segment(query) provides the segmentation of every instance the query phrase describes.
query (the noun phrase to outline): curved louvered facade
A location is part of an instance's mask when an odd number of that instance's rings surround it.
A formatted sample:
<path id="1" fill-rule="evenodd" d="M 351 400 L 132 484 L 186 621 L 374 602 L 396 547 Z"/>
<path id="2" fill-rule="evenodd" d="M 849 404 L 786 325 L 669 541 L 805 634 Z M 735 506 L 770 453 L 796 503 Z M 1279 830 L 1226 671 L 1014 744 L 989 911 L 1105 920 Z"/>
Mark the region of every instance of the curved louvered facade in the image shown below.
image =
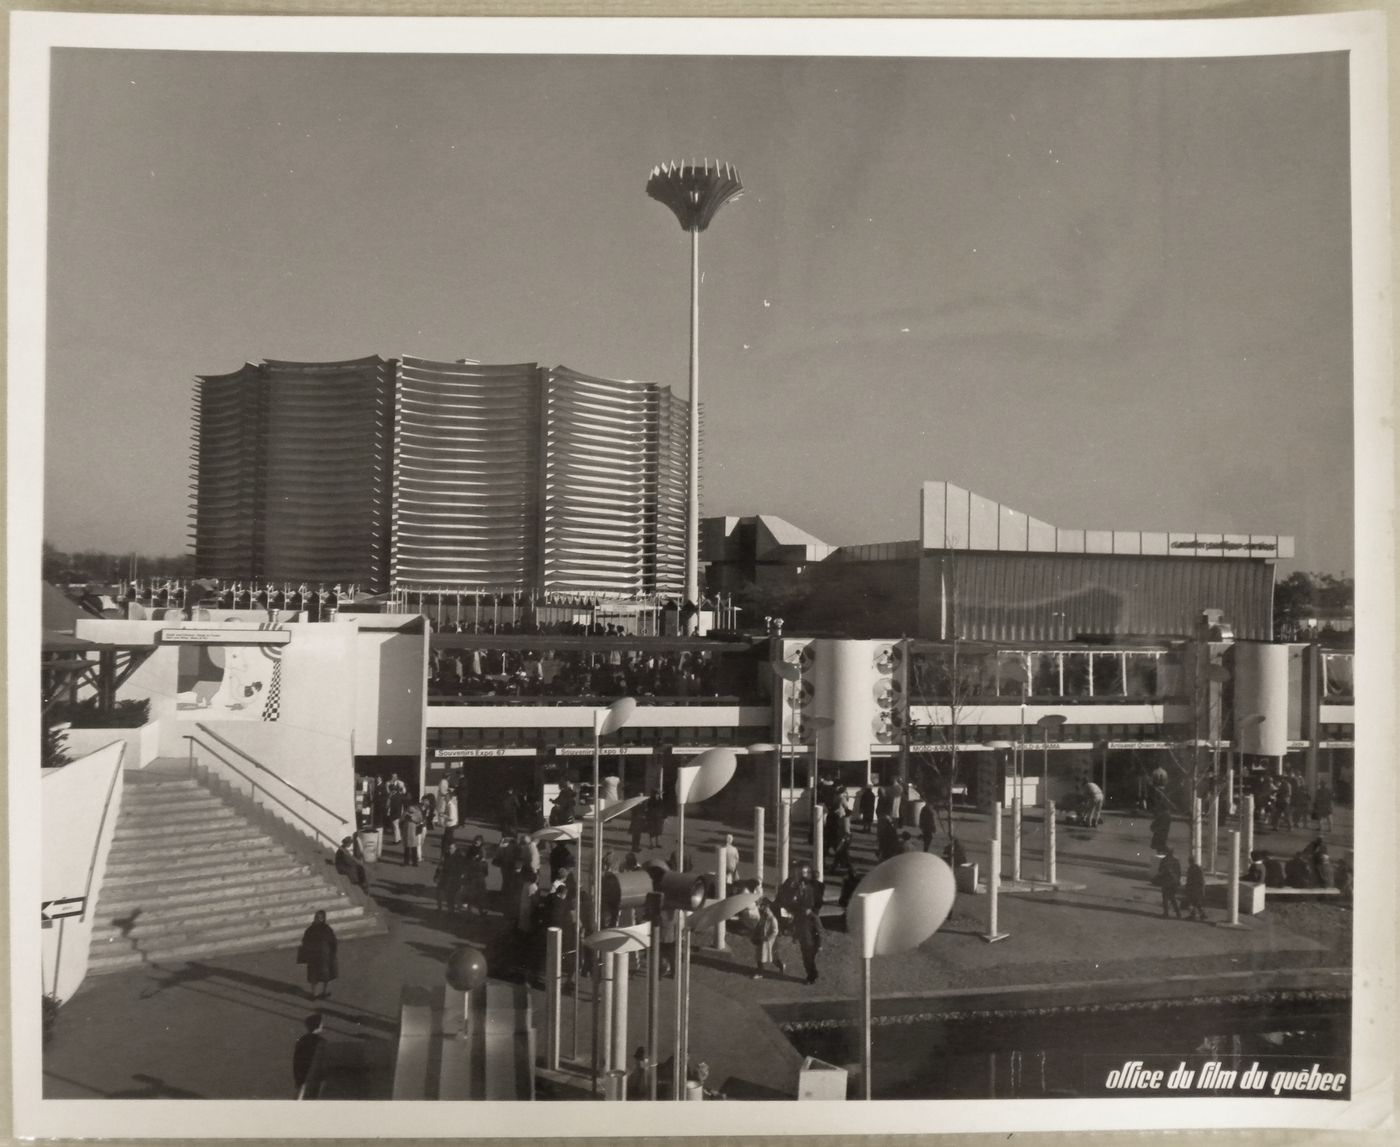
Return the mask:
<path id="1" fill-rule="evenodd" d="M 203 377 L 197 381 L 196 566 L 201 576 L 313 584 L 355 583 L 373 591 L 386 590 L 390 510 L 392 364 L 376 357 L 327 364 L 267 361 L 230 375 Z"/>
<path id="2" fill-rule="evenodd" d="M 434 362 L 406 357 L 400 361 L 395 407 L 393 580 L 396 586 L 463 586 L 498 591 L 529 590 L 538 586 L 540 545 L 541 373 L 535 364 L 491 365 Z"/>
<path id="3" fill-rule="evenodd" d="M 564 368 L 405 359 L 330 363 L 265 362 L 228 375 L 203 377 L 196 383 L 195 546 L 199 573 L 220 578 L 320 583 L 351 582 L 376 591 L 392 587 L 602 596 L 680 595 L 684 588 L 687 404 L 656 384 L 593 377 Z"/>

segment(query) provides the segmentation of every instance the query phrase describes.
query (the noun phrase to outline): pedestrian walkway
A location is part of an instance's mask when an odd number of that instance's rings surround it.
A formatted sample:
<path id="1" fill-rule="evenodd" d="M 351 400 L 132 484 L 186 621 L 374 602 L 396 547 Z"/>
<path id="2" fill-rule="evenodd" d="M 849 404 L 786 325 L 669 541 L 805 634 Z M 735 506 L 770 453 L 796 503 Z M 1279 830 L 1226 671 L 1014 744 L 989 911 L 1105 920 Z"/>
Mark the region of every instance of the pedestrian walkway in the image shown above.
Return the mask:
<path id="1" fill-rule="evenodd" d="M 925 1014 L 960 993 L 994 992 L 1044 1007 L 1064 993 L 1116 989 L 1120 995 L 1198 992 L 1223 978 L 1240 991 L 1309 981 L 1350 963 L 1350 911 L 1338 903 L 1275 906 L 1236 929 L 1221 927 L 1219 910 L 1207 924 L 1161 918 L 1159 894 L 1148 882 L 1146 817 L 1110 813 L 1101 829 L 1060 828 L 1059 875 L 1084 889 L 1002 896 L 1000 906 L 1001 943 L 985 944 L 987 896 L 960 894 L 945 927 L 916 952 L 873 962 L 877 1014 Z M 152 962 L 137 970 L 91 979 L 62 1010 L 44 1061 L 45 1095 L 52 1098 L 138 1097 L 291 1098 L 291 1051 L 312 1003 L 292 950 L 188 961 Z M 801 1015 L 854 1022 L 859 1001 L 859 953 L 837 910 L 830 907 L 819 982 L 805 986 L 795 948 L 786 953 L 788 976 L 752 980 L 753 949 L 745 935 L 731 929 L 726 953 L 694 949 L 690 1044 L 693 1059 L 710 1063 L 712 1085 L 734 1098 L 792 1098 L 800 1057 L 774 1018 Z M 343 941 L 340 947 L 340 976 L 322 1007 L 330 1040 L 355 1048 L 364 1098 L 388 1098 L 402 987 L 438 987 L 447 956 L 461 943 L 477 944 L 498 961 L 510 924 L 497 913 L 470 919 L 438 912 L 431 881 L 439 844 L 434 834 L 419 868 L 402 866 L 396 845 L 371 870 L 371 891 L 389 923 L 388 935 Z M 734 833 L 750 875 L 752 840 L 746 826 L 688 816 L 686 848 L 701 871 L 727 831 Z M 990 819 L 962 809 L 954 825 L 972 860 L 985 861 Z M 645 979 L 632 984 L 628 1046 L 645 1043 Z M 669 1058 L 674 1010 L 673 981 L 661 981 L 661 1059 Z M 1315 835 L 1299 831 L 1261 837 L 1257 845 L 1287 856 Z M 1037 876 L 1043 830 L 1028 821 L 1022 869 Z M 874 835 L 857 831 L 851 854 L 858 871 L 874 866 Z M 1351 848 L 1349 810 L 1343 810 L 1327 840 L 1336 856 Z M 586 988 L 579 1014 L 578 1049 L 585 1062 L 592 1045 Z M 565 997 L 562 1043 L 566 1060 L 573 1049 L 573 1000 Z M 553 1088 L 559 1097 L 584 1096 L 587 1079 L 576 1075 Z M 607 845 L 620 858 L 630 845 L 625 829 L 608 830 Z M 674 817 L 661 846 L 644 855 L 667 857 L 676 846 Z M 805 827 L 795 830 L 794 860 L 810 856 Z M 495 828 L 468 824 L 464 832 L 496 840 Z M 1183 825 L 1177 824 L 1177 852 L 1185 853 Z M 769 844 L 768 883 L 777 877 Z M 940 852 L 948 837 L 941 831 L 933 847 Z M 537 994 L 534 1015 L 545 1015 Z"/>

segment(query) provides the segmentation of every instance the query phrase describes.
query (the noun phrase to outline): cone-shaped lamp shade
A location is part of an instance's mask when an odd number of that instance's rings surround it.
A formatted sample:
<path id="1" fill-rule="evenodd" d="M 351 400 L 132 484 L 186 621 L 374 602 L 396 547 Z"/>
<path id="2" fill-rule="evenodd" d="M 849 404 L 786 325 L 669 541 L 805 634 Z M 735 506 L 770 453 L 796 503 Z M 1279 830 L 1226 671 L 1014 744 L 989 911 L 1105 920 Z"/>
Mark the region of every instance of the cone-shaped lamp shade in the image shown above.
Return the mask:
<path id="1" fill-rule="evenodd" d="M 697 757 L 693 763 L 678 769 L 676 789 L 678 802 L 684 804 L 700 803 L 715 795 L 725 787 L 734 775 L 737 767 L 737 757 L 731 749 L 720 747 L 708 750 Z"/>
<path id="2" fill-rule="evenodd" d="M 755 892 L 746 892 L 727 897 L 723 899 L 706 904 L 691 915 L 687 922 L 687 927 L 694 931 L 706 931 L 742 912 L 752 909 L 758 902 L 759 894 Z"/>
<path id="3" fill-rule="evenodd" d="M 598 729 L 600 736 L 606 736 L 618 730 L 628 722 L 636 710 L 636 701 L 631 698 L 622 698 L 612 703 L 608 708 Z"/>
<path id="4" fill-rule="evenodd" d="M 545 827 L 531 834 L 531 839 L 538 843 L 561 840 L 567 840 L 576 841 L 580 838 L 582 825 L 579 821 L 562 825 Z"/>
<path id="5" fill-rule="evenodd" d="M 928 853 L 904 853 L 888 859 L 869 872 L 860 882 L 854 895 L 891 889 L 893 893 L 880 921 L 871 954 L 876 955 L 898 954 L 911 950 L 929 938 L 946 919 L 954 902 L 956 887 L 952 870 L 940 859 Z"/>
<path id="6" fill-rule="evenodd" d="M 629 953 L 649 949 L 649 941 L 650 923 L 632 926 L 604 929 L 591 934 L 584 939 L 584 944 L 597 951 L 604 953 Z"/>

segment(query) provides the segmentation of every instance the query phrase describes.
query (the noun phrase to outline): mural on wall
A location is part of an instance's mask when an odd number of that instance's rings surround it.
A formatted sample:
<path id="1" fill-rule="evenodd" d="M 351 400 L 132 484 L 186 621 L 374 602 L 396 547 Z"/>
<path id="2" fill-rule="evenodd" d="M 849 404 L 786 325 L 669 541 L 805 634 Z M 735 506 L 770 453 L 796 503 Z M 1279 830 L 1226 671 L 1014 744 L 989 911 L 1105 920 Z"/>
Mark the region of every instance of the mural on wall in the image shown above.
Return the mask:
<path id="1" fill-rule="evenodd" d="M 270 722 L 279 718 L 283 644 L 188 644 L 179 649 L 177 716 L 189 718 Z"/>

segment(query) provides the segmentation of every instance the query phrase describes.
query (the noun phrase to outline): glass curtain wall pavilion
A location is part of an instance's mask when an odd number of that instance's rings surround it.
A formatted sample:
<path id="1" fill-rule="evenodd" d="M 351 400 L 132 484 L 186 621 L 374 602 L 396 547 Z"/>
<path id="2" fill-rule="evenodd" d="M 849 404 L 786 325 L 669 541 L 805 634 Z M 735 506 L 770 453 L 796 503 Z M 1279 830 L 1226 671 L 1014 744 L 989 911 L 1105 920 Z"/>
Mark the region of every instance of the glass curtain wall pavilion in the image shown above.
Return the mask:
<path id="1" fill-rule="evenodd" d="M 542 372 L 535 364 L 491 365 L 434 362 L 405 356 L 400 362 L 395 400 L 394 445 L 392 580 L 397 587 L 466 587 L 494 592 L 529 591 L 540 583 L 541 548 Z"/>
<path id="2" fill-rule="evenodd" d="M 375 591 L 387 588 L 390 511 L 391 411 L 394 373 L 392 363 L 374 356 L 341 362 L 307 363 L 267 360 L 227 375 L 201 377 L 196 381 L 195 552 L 198 573 L 208 577 L 317 585 L 353 582 Z"/>

